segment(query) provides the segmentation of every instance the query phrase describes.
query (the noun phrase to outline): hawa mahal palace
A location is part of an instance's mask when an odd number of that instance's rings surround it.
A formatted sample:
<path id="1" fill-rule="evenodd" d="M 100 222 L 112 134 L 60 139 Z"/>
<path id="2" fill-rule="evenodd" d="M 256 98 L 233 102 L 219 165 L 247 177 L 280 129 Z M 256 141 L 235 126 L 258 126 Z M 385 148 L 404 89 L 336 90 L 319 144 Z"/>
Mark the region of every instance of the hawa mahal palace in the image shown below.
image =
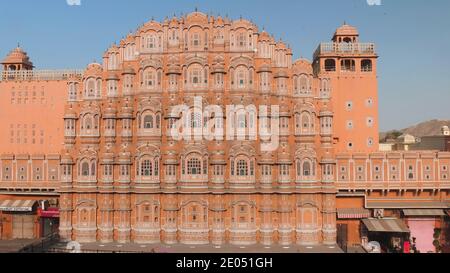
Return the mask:
<path id="1" fill-rule="evenodd" d="M 18 46 L 2 61 L 3 69 L 0 80 L 0 123 L 3 129 L 0 133 L 0 234 L 2 239 L 40 237 L 57 230 L 62 238 L 84 243 L 95 242 L 238 245 L 271 244 L 330 245 L 359 243 L 373 232 L 420 234 L 444 226 L 450 203 L 450 153 L 442 151 L 379 152 L 377 58 L 375 44 L 361 42 L 357 28 L 345 24 L 337 29 L 330 42 L 320 43 L 311 60 L 302 59 L 294 60 L 292 51 L 283 41 L 278 41 L 249 21 L 208 16 L 198 11 L 182 17 L 148 22 L 105 51 L 102 63 L 91 63 L 83 70 L 50 71 L 35 70 L 27 54 Z M 179 139 L 173 135 L 180 124 L 195 131 L 208 129 L 244 133 L 242 138 L 204 138 Z M 267 105 L 270 111 L 239 111 L 231 116 L 212 111 L 197 111 L 212 105 L 226 113 L 226 105 L 238 105 L 245 109 Z M 278 130 L 277 136 L 251 135 L 275 126 Z M 274 150 L 262 148 L 275 137 L 277 141 Z M 173 110 L 184 104 L 184 112 Z"/>

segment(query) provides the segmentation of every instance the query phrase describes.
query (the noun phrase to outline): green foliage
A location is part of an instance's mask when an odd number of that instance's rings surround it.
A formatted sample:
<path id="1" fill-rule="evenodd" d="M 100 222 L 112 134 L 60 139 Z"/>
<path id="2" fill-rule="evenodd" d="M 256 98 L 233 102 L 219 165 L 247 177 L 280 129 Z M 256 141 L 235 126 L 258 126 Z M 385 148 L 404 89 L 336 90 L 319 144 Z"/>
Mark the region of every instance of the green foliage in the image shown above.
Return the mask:
<path id="1" fill-rule="evenodd" d="M 433 245 L 436 249 L 437 254 L 438 253 L 441 252 L 442 249 L 440 240 L 441 234 L 441 229 L 436 228 L 435 227 L 433 236 L 434 238 Z"/>
<path id="2" fill-rule="evenodd" d="M 396 130 L 392 130 L 394 131 L 387 132 L 386 135 L 382 141 L 382 142 L 386 142 L 389 139 L 396 139 L 403 134 L 403 132 Z"/>

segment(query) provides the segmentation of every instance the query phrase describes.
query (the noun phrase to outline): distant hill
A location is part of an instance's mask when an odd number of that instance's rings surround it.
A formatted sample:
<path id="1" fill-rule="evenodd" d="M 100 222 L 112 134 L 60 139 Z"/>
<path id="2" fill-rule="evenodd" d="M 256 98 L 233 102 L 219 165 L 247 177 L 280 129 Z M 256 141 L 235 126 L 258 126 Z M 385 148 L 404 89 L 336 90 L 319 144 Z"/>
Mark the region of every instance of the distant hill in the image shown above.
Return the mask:
<path id="1" fill-rule="evenodd" d="M 450 126 L 450 120 L 439 120 L 435 119 L 437 120 L 432 120 L 420 123 L 414 126 L 399 130 L 393 130 L 386 132 L 380 133 L 380 140 L 384 140 L 388 137 L 389 138 L 395 138 L 399 136 L 404 133 L 414 135 L 412 136 L 419 137 L 437 135 L 441 134 L 441 130 L 442 126 Z"/>

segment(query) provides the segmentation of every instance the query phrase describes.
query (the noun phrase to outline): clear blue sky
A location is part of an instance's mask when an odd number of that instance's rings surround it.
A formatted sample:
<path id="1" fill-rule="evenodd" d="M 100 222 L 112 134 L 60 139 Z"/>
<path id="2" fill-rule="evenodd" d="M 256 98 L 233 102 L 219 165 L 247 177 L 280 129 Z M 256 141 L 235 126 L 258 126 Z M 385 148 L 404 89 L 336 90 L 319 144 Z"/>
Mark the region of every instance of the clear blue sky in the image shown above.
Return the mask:
<path id="1" fill-rule="evenodd" d="M 162 20 L 166 17 L 193 11 L 197 6 L 200 11 L 208 13 L 226 15 L 237 20 L 241 16 L 252 20 L 259 26 L 290 44 L 294 51 L 294 58 L 302 56 L 310 59 L 319 42 L 329 40 L 335 29 L 345 21 L 358 27 L 363 41 L 377 42 L 379 57 L 380 130 L 402 128 L 421 121 L 436 118 L 450 120 L 450 0 L 382 0 L 382 6 L 369 6 L 366 0 L 225 0 L 196 0 L 81 0 L 81 6 L 68 6 L 65 0 L 3 0 L 0 4 L 0 59 L 20 42 L 22 46 L 29 54 L 38 69 L 71 68 L 83 68 L 93 60 L 100 60 L 105 49 L 142 23 L 151 19 Z"/>

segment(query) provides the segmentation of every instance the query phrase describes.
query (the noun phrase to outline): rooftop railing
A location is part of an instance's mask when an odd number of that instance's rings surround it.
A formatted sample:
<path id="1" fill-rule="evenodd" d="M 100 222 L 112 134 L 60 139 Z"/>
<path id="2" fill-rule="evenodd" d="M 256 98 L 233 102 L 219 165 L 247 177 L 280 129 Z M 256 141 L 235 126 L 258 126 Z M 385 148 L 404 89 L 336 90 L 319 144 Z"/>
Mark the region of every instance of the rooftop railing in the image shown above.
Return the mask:
<path id="1" fill-rule="evenodd" d="M 83 70 L 20 70 L 18 71 L 1 71 L 1 76 L 0 81 L 37 81 L 58 80 L 67 80 L 72 77 L 81 77 L 83 74 Z"/>
<path id="2" fill-rule="evenodd" d="M 321 43 L 317 49 L 314 54 L 314 60 L 318 55 L 327 53 L 344 54 L 375 54 L 376 52 L 374 43 L 338 43 L 331 42 L 327 43 Z"/>

